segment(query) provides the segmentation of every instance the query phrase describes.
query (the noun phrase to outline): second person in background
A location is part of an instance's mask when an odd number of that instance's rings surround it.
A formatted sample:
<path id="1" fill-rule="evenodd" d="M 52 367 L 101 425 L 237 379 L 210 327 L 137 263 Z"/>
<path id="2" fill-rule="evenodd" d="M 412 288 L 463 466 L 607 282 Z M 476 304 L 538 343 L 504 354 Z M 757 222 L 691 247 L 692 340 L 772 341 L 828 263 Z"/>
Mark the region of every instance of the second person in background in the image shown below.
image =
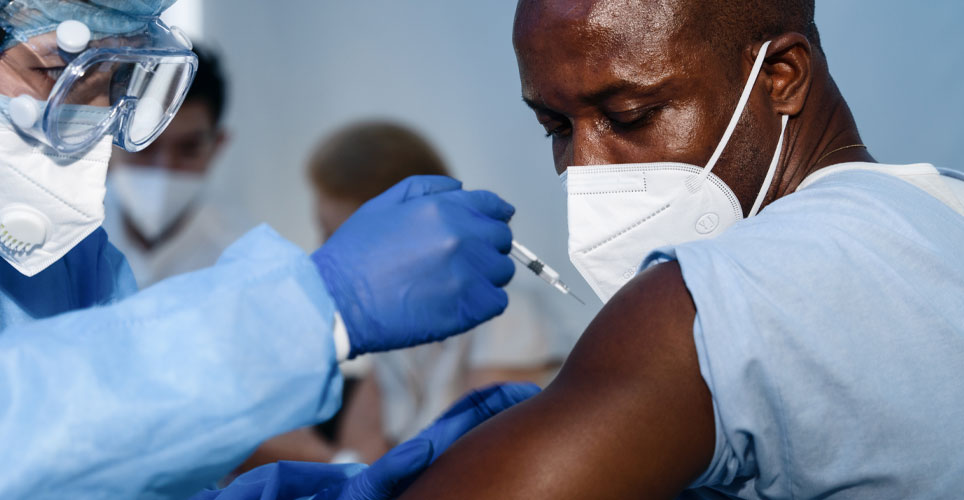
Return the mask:
<path id="1" fill-rule="evenodd" d="M 236 209 L 230 210 L 211 202 L 206 191 L 209 175 L 229 137 L 222 124 L 226 103 L 227 83 L 217 54 L 194 46 L 198 60 L 197 73 L 183 104 L 165 131 L 147 149 L 134 153 L 118 149 L 112 154 L 108 178 L 104 225 L 112 242 L 127 258 L 140 288 L 145 288 L 169 277 L 213 265 L 222 252 L 254 225 Z"/>

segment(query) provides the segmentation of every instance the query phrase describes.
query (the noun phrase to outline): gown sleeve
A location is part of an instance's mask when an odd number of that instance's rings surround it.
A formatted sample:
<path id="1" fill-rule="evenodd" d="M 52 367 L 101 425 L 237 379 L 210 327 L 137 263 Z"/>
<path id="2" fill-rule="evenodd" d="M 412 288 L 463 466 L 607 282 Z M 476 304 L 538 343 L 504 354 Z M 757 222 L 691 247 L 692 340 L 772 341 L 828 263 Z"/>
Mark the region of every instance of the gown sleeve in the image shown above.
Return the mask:
<path id="1" fill-rule="evenodd" d="M 7 327 L 0 339 L 0 498 L 186 498 L 227 473 L 262 441 L 280 433 L 329 418 L 340 406 L 341 382 L 332 342 L 333 302 L 311 260 L 299 249 L 262 225 L 225 251 L 215 267 L 175 277 L 117 302 Z"/>

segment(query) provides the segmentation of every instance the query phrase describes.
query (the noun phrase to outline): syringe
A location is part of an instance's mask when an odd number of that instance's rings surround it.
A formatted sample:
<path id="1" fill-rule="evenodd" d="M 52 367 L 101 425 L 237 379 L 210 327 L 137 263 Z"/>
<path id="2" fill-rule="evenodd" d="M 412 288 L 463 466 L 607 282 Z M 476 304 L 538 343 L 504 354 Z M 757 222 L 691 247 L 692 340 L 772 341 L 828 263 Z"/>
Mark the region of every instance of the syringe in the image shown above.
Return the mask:
<path id="1" fill-rule="evenodd" d="M 586 304 L 571 292 L 569 288 L 561 281 L 558 272 L 542 262 L 533 252 L 513 239 L 510 255 L 550 285 L 562 293 L 570 296 L 584 305 Z"/>

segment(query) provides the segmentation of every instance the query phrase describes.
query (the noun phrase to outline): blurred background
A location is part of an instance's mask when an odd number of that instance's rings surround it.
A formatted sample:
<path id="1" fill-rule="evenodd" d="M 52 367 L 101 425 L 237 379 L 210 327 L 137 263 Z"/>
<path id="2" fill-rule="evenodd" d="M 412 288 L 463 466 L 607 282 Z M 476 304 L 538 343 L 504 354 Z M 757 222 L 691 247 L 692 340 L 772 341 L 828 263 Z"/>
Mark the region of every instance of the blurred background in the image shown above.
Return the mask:
<path id="1" fill-rule="evenodd" d="M 371 462 L 395 444 L 412 436 L 466 390 L 501 380 L 549 381 L 601 304 L 568 261 L 565 200 L 552 164 L 550 141 L 521 99 L 511 33 L 515 1 L 455 2 L 448 0 L 366 0 L 361 2 L 182 0 L 164 15 L 169 23 L 183 27 L 199 46 L 219 56 L 228 89 L 226 114 L 220 122 L 211 112 L 218 85 L 217 68 L 200 71 L 184 108 L 155 146 L 112 164 L 112 190 L 129 209 L 123 226 L 109 231 L 114 242 L 130 243 L 124 249 L 142 284 L 181 271 L 174 265 L 202 267 L 240 234 L 236 228 L 264 221 L 309 252 L 322 243 L 321 225 L 329 233 L 369 196 L 338 192 L 336 179 L 349 172 L 341 192 L 378 182 L 366 166 L 419 174 L 449 170 L 469 188 L 493 190 L 516 206 L 513 234 L 550 264 L 588 305 L 581 306 L 522 270 L 509 286 L 510 308 L 502 317 L 444 343 L 372 356 L 341 366 L 348 379 L 342 413 L 323 427 L 301 429 L 266 442 L 238 471 L 280 459 Z M 911 3 L 895 0 L 817 0 L 817 22 L 832 71 L 856 117 L 865 142 L 878 160 L 887 163 L 927 162 L 964 171 L 964 148 L 959 121 L 964 114 L 964 32 L 957 26 L 964 17 L 964 3 L 954 0 Z M 177 172 L 163 178 L 177 181 L 189 194 L 205 185 L 204 205 L 190 217 L 169 209 L 180 224 L 153 224 L 130 208 L 146 205 L 136 182 L 164 158 Z M 387 120 L 408 126 L 438 150 L 437 156 L 407 132 L 380 127 L 343 134 L 344 127 L 362 120 Z M 142 231 L 177 226 L 177 233 Z M 179 207 L 190 207 L 191 197 L 183 194 Z"/>
<path id="2" fill-rule="evenodd" d="M 583 307 L 560 295 L 549 300 L 574 340 L 598 309 L 598 301 L 569 263 L 566 251 L 565 204 L 551 160 L 550 145 L 539 125 L 521 101 L 516 64 L 510 38 L 515 1 L 455 2 L 448 0 L 368 0 L 357 2 L 321 2 L 310 0 L 241 3 L 233 0 L 182 0 L 164 16 L 222 55 L 230 87 L 226 124 L 232 138 L 214 171 L 214 199 L 233 210 L 246 211 L 255 221 L 265 221 L 308 251 L 319 243 L 305 167 L 309 152 L 321 137 L 347 123 L 364 118 L 390 118 L 411 125 L 436 145 L 454 172 L 468 187 L 494 190 L 518 207 L 512 226 L 518 238 L 562 272 L 563 279 L 591 305 Z M 924 162 L 964 170 L 964 139 L 960 122 L 964 114 L 964 36 L 959 24 L 964 17 L 964 3 L 957 0 L 902 1 L 898 0 L 817 0 L 817 19 L 833 74 L 855 113 L 866 143 L 879 161 L 897 163 Z M 513 286 L 541 286 L 536 278 L 519 272 Z"/>

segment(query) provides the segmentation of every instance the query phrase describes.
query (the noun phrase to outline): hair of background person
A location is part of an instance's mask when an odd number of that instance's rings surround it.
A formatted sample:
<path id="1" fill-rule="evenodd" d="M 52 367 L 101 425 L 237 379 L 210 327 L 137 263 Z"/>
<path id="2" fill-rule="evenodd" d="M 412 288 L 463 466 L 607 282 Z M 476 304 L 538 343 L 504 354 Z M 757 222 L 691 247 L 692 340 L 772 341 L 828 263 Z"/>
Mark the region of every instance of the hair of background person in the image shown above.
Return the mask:
<path id="1" fill-rule="evenodd" d="M 220 125 L 224 114 L 226 103 L 227 86 L 219 56 L 208 48 L 199 47 L 195 44 L 193 50 L 198 59 L 197 73 L 185 99 L 185 102 L 204 102 L 209 106 L 213 124 L 216 126 Z"/>
<path id="2" fill-rule="evenodd" d="M 368 121 L 349 125 L 321 142 L 316 148 L 308 163 L 309 175 L 315 186 L 329 196 L 355 201 L 360 204 L 378 195 L 402 180 L 413 175 L 449 175 L 447 168 L 435 149 L 416 132 L 400 124 L 384 121 Z"/>

